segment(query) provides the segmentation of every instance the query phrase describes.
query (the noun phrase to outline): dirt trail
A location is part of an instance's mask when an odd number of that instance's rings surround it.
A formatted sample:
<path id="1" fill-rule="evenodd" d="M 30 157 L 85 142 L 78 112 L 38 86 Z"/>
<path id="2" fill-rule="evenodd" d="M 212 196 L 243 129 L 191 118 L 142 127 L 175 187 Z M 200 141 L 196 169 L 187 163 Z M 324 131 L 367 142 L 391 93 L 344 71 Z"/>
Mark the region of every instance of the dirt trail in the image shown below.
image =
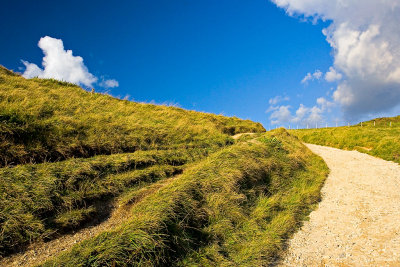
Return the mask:
<path id="1" fill-rule="evenodd" d="M 240 134 L 233 135 L 232 138 L 236 140 L 240 138 L 242 136 L 247 135 L 252 136 L 257 134 L 255 133 L 238 133 Z"/>
<path id="2" fill-rule="evenodd" d="M 104 231 L 109 230 L 121 224 L 129 215 L 130 208 L 134 205 L 141 201 L 149 195 L 157 191 L 164 186 L 170 183 L 175 178 L 171 177 L 160 181 L 138 190 L 138 192 L 133 199 L 123 206 L 115 208 L 113 212 L 109 218 L 103 222 L 95 226 L 88 227 L 74 233 L 68 234 L 47 242 L 42 242 L 33 244 L 25 251 L 0 260 L 0 266 L 8 267 L 21 266 L 34 266 L 41 263 L 58 254 L 71 248 L 76 244 L 80 242 L 95 236 Z"/>
<path id="3" fill-rule="evenodd" d="M 322 190 L 322 200 L 317 209 L 310 214 L 310 218 L 289 242 L 289 248 L 280 266 L 400 266 L 400 165 L 354 151 L 347 151 L 310 144 L 309 148 L 324 159 L 331 171 Z"/>

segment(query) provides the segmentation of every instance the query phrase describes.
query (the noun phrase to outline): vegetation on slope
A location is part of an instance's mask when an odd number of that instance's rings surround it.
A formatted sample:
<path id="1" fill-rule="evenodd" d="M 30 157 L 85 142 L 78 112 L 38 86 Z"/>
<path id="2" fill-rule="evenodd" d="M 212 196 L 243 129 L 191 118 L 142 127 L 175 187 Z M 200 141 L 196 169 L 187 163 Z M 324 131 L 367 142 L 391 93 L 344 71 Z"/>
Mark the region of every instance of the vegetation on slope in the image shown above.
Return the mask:
<path id="1" fill-rule="evenodd" d="M 73 157 L 91 157 L 96 155 L 133 152 L 139 150 L 183 148 L 192 147 L 209 147 L 215 145 L 221 146 L 232 143 L 231 135 L 243 132 L 264 132 L 265 130 L 259 123 L 210 114 L 184 110 L 179 108 L 137 103 L 113 98 L 107 95 L 96 93 L 92 94 L 75 85 L 50 79 L 26 79 L 0 66 L 0 166 L 57 161 Z"/>
<path id="2" fill-rule="evenodd" d="M 187 164 L 207 156 L 208 154 L 234 142 L 231 135 L 243 132 L 265 132 L 264 128 L 259 123 L 210 114 L 184 110 L 179 108 L 137 103 L 117 99 L 107 95 L 87 92 L 76 85 L 49 79 L 26 79 L 0 66 L 0 168 L 0 200 L 0 256 L 13 252 L 32 242 L 52 238 L 69 230 L 75 230 L 94 219 L 107 214 L 108 203 L 132 187 L 139 188 L 138 184 L 149 183 L 181 173 Z"/>
<path id="3" fill-rule="evenodd" d="M 105 156 L 98 156 L 86 159 L 70 159 L 62 162 L 50 163 L 21 165 L 14 168 L 0 168 L 0 221 L 2 221 L 0 239 L 0 252 L 5 253 L 10 252 L 29 242 L 41 239 L 47 239 L 64 230 L 77 229 L 84 222 L 99 216 L 104 211 L 107 201 L 118 195 L 139 183 L 152 182 L 181 173 L 185 164 L 205 156 L 206 151 L 191 149 L 181 151 L 171 150 L 159 151 L 155 150 Z"/>
<path id="4" fill-rule="evenodd" d="M 264 134 L 264 128 L 258 123 L 216 115 L 183 110 L 179 108 L 145 104 L 116 99 L 103 94 L 90 93 L 75 85 L 48 79 L 25 79 L 0 66 L 0 256 L 6 256 L 34 242 L 46 240 L 106 219 L 112 209 L 123 209 L 124 222 L 74 246 L 69 250 L 45 262 L 43 266 L 92 266 L 173 265 L 178 266 L 201 265 L 240 265 L 257 266 L 269 264 L 279 255 L 285 241 L 298 226 L 319 199 L 321 187 L 328 171 L 324 162 L 283 129 Z M 260 133 L 255 135 L 245 135 L 234 141 L 232 135 L 247 132 Z"/>
<path id="5" fill-rule="evenodd" d="M 232 265 L 262 266 L 272 262 L 282 249 L 284 242 L 297 227 L 320 197 L 320 189 L 328 171 L 324 162 L 317 156 L 313 154 L 297 139 L 282 129 L 263 135 L 255 140 L 243 141 L 214 153 L 207 158 L 194 164 L 180 175 L 172 178 L 159 189 L 130 207 L 129 215 L 123 224 L 100 234 L 75 246 L 69 251 L 43 264 L 43 266 L 142 266 L 175 265 L 187 266 L 198 265 Z M 131 192 L 121 199 L 125 202 L 135 194 Z"/>
<path id="6" fill-rule="evenodd" d="M 290 132 L 303 140 L 304 142 L 335 147 L 340 149 L 355 150 L 388 160 L 400 163 L 400 116 L 387 118 L 380 118 L 365 122 L 359 124 L 349 127 L 310 129 L 294 130 Z"/>

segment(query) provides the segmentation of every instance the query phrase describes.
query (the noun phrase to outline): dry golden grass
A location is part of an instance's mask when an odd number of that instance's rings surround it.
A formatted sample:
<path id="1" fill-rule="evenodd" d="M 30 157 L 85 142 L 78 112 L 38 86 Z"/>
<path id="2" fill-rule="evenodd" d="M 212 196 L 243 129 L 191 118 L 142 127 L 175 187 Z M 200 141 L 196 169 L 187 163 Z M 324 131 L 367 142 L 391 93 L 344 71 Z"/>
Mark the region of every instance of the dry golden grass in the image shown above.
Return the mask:
<path id="1" fill-rule="evenodd" d="M 323 161 L 312 153 L 297 139 L 282 129 L 263 134 L 264 128 L 258 123 L 216 115 L 184 110 L 179 108 L 153 105 L 120 100 L 104 94 L 92 94 L 75 85 L 53 80 L 35 79 L 28 80 L 0 67 L 0 231 L 0 255 L 6 255 L 35 241 L 48 239 L 85 226 L 86 222 L 98 221 L 112 201 L 124 209 L 124 219 L 122 223 L 74 246 L 67 251 L 45 262 L 43 266 L 158 266 L 162 265 L 189 266 L 219 265 L 262 266 L 271 263 L 281 252 L 287 239 L 318 201 L 321 187 L 328 171 Z M 254 135 L 245 135 L 234 141 L 233 135 L 247 132 L 258 133 Z"/>
<path id="2" fill-rule="evenodd" d="M 75 85 L 50 79 L 26 79 L 7 70 L 0 65 L 0 166 L 63 160 L 72 157 L 90 157 L 95 155 L 132 152 L 139 150 L 203 147 L 223 146 L 234 142 L 229 136 L 243 132 L 264 132 L 265 130 L 259 123 L 216 115 L 185 110 L 178 108 L 138 103 L 117 99 L 107 95 L 98 93 L 92 94 Z"/>
<path id="3" fill-rule="evenodd" d="M 117 99 L 104 94 L 90 93 L 75 85 L 50 79 L 26 79 L 0 66 L 0 168 L 0 223 L 0 255 L 4 255 L 35 241 L 51 238 L 68 230 L 76 230 L 84 223 L 98 217 L 102 206 L 133 186 L 140 182 L 151 182 L 180 173 L 185 164 L 202 158 L 210 153 L 234 142 L 231 136 L 239 132 L 259 132 L 266 131 L 260 124 L 233 118 L 185 110 L 178 108 L 138 103 Z"/>
<path id="4" fill-rule="evenodd" d="M 122 225 L 102 233 L 95 237 L 75 246 L 69 251 L 43 264 L 43 266 L 183 266 L 264 266 L 272 263 L 283 249 L 285 242 L 318 201 L 320 197 L 320 190 L 328 171 L 324 162 L 313 154 L 296 139 L 282 129 L 259 137 L 256 142 L 243 141 L 217 152 L 187 169 L 173 180 L 132 207 L 126 220 Z M 124 202 L 129 201 L 125 196 Z"/>

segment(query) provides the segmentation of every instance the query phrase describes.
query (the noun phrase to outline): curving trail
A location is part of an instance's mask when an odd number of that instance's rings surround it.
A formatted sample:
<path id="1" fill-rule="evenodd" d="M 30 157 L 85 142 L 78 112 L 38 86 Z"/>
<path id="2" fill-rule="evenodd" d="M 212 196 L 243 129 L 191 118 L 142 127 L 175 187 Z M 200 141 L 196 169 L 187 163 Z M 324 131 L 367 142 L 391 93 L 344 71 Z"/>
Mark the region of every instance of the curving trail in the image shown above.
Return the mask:
<path id="1" fill-rule="evenodd" d="M 287 266 L 400 266 L 400 165 L 354 151 L 347 151 L 315 145 L 307 144 L 310 149 L 324 159 L 331 171 L 322 190 L 322 200 L 317 209 L 310 214 L 310 218 L 289 242 L 286 254 L 280 265 Z"/>

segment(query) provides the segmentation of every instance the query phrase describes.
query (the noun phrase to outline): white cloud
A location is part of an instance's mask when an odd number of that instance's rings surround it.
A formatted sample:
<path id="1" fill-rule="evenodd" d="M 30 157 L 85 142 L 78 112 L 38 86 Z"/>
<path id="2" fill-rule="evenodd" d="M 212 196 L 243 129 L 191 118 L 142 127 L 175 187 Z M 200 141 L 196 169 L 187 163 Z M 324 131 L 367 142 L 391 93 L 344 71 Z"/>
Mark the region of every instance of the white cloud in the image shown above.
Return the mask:
<path id="1" fill-rule="evenodd" d="M 303 83 L 303 84 L 308 82 L 309 81 L 313 79 L 313 77 L 311 73 L 307 73 L 307 75 L 302 79 L 301 83 Z"/>
<path id="2" fill-rule="evenodd" d="M 295 115 L 294 122 L 299 122 L 304 119 L 309 110 L 310 109 L 306 107 L 302 104 L 301 103 L 299 107 L 296 111 Z"/>
<path id="3" fill-rule="evenodd" d="M 36 64 L 30 63 L 26 61 L 22 60 L 22 62 L 25 66 L 26 68 L 23 74 L 23 76 L 27 78 L 38 77 L 42 75 L 43 71 L 43 70 L 39 68 Z"/>
<path id="4" fill-rule="evenodd" d="M 291 123 L 299 125 L 312 125 L 320 123 L 324 120 L 324 115 L 326 112 L 330 112 L 331 108 L 333 108 L 335 104 L 329 101 L 322 97 L 321 97 L 316 100 L 316 105 L 309 107 L 304 106 L 302 103 L 293 115 L 291 111 L 291 106 L 287 105 L 275 106 L 271 105 L 267 111 L 267 113 L 271 113 L 270 117 L 271 124 L 276 125 L 283 125 L 287 123 L 291 124 Z"/>
<path id="5" fill-rule="evenodd" d="M 290 106 L 286 105 L 288 106 L 280 106 L 275 109 L 270 116 L 271 122 L 273 124 L 281 124 L 289 122 L 292 120 L 292 116 L 290 110 Z"/>
<path id="6" fill-rule="evenodd" d="M 334 103 L 327 100 L 323 97 L 321 97 L 316 100 L 316 101 L 319 106 L 320 106 L 322 111 L 330 111 L 331 108 L 334 107 L 335 104 Z"/>
<path id="7" fill-rule="evenodd" d="M 341 106 L 347 116 L 357 117 L 367 114 L 387 111 L 399 105 L 400 97 L 400 1 L 388 0 L 301 0 L 272 0 L 276 5 L 285 9 L 289 15 L 298 15 L 315 20 L 321 19 L 332 23 L 323 32 L 332 48 L 334 57 L 334 65 L 325 76 L 326 81 L 341 80 L 334 94 L 334 98 Z"/>
<path id="8" fill-rule="evenodd" d="M 313 106 L 310 110 L 308 118 L 306 119 L 306 123 L 308 124 L 312 124 L 321 122 L 323 118 L 322 115 L 323 110 L 320 108 L 316 106 Z"/>
<path id="9" fill-rule="evenodd" d="M 112 88 L 117 87 L 119 86 L 119 82 L 113 79 L 108 79 L 110 80 L 103 80 L 103 81 L 99 83 L 99 85 L 105 88 Z"/>
<path id="10" fill-rule="evenodd" d="M 313 75 L 314 79 L 315 79 L 319 80 L 322 76 L 323 74 L 320 70 L 316 70 Z"/>
<path id="11" fill-rule="evenodd" d="M 321 78 L 323 74 L 320 70 L 316 70 L 313 74 L 309 73 L 307 73 L 307 75 L 302 79 L 301 83 L 306 84 L 304 83 L 308 83 L 308 81 L 318 80 L 321 79 Z"/>
<path id="12" fill-rule="evenodd" d="M 271 105 L 275 105 L 283 101 L 289 101 L 290 99 L 289 97 L 285 96 L 284 97 L 277 95 L 279 96 L 275 96 L 274 98 L 269 99 L 269 104 Z"/>
<path id="13" fill-rule="evenodd" d="M 342 79 L 342 74 L 337 72 L 333 67 L 330 67 L 328 72 L 326 72 L 325 76 L 325 80 L 329 82 L 333 82 L 338 81 Z"/>
<path id="14" fill-rule="evenodd" d="M 278 109 L 279 109 L 279 106 L 274 106 L 270 105 L 268 109 L 267 108 L 266 113 L 269 113 Z"/>
<path id="15" fill-rule="evenodd" d="M 38 46 L 43 50 L 44 56 L 42 64 L 44 69 L 39 68 L 37 65 L 24 61 L 23 62 L 27 68 L 23 74 L 24 77 L 29 78 L 35 77 L 44 78 L 52 78 L 77 84 L 82 84 L 88 86 L 90 86 L 97 81 L 97 78 L 89 72 L 86 66 L 84 65 L 82 57 L 73 55 L 71 50 L 64 50 L 64 48 L 62 40 L 53 38 L 48 36 L 45 36 L 40 39 Z"/>
<path id="16" fill-rule="evenodd" d="M 45 36 L 40 39 L 38 45 L 43 51 L 44 55 L 42 63 L 43 69 L 33 63 L 30 63 L 26 61 L 22 61 L 26 68 L 23 74 L 24 78 L 31 78 L 35 77 L 44 78 L 51 78 L 86 86 L 91 88 L 95 82 L 99 79 L 89 72 L 83 61 L 83 58 L 79 56 L 74 56 L 72 50 L 64 50 L 63 40 Z M 109 88 L 119 86 L 118 81 L 114 80 L 103 80 L 100 86 Z"/>

